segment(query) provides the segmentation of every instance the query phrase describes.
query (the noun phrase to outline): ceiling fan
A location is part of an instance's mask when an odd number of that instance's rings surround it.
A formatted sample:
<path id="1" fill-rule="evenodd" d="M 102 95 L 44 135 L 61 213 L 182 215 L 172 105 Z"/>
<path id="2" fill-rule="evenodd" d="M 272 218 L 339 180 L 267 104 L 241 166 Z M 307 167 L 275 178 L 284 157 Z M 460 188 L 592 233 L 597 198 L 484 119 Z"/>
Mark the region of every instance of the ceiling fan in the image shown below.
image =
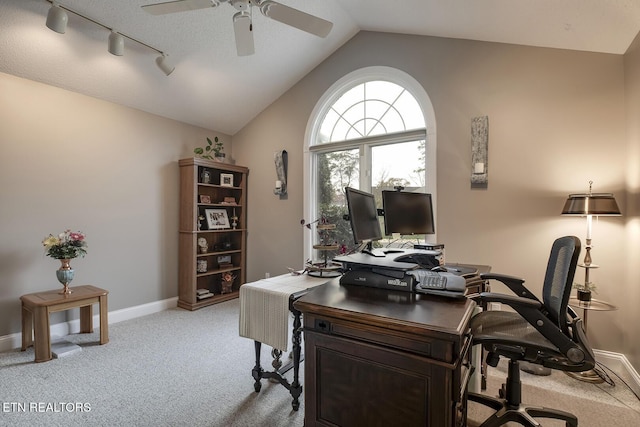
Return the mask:
<path id="1" fill-rule="evenodd" d="M 216 7 L 223 3 L 228 3 L 239 11 L 233 15 L 233 22 L 237 52 L 239 57 L 254 54 L 254 43 L 252 29 L 251 9 L 253 5 L 258 7 L 263 15 L 267 17 L 322 38 L 326 37 L 332 28 L 333 23 L 271 0 L 178 0 L 142 6 L 143 10 L 154 15 L 160 15 L 192 10 Z"/>

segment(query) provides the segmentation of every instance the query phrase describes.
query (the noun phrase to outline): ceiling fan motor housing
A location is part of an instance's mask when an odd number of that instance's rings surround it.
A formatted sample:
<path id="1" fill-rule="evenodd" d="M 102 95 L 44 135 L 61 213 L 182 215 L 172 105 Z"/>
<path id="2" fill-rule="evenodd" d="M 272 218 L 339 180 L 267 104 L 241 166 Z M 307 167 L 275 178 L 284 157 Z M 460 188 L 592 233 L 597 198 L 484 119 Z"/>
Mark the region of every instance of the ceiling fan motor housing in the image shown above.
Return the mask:
<path id="1" fill-rule="evenodd" d="M 240 11 L 245 11 L 249 9 L 251 5 L 251 1 L 249 0 L 230 0 L 230 4 L 236 9 Z"/>

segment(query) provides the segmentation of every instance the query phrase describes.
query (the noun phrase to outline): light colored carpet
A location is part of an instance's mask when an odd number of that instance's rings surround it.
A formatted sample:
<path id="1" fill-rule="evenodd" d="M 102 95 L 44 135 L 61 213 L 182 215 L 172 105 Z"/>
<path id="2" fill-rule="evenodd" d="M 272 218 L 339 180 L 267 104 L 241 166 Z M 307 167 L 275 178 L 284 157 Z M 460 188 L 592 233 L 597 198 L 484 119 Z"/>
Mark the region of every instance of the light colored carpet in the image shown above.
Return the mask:
<path id="1" fill-rule="evenodd" d="M 110 325 L 110 342 L 103 346 L 98 345 L 99 333 L 73 335 L 66 338 L 82 347 L 82 351 L 67 357 L 37 364 L 33 363 L 33 349 L 0 353 L 0 426 L 14 426 L 302 426 L 304 415 L 304 400 L 302 395 L 300 410 L 293 412 L 289 392 L 279 384 L 263 380 L 262 391 L 254 393 L 251 369 L 255 365 L 253 341 L 238 336 L 239 301 L 233 300 L 193 312 L 173 309 L 136 319 Z M 620 426 L 640 426 L 640 404 L 620 383 L 615 387 L 582 383 L 555 371 L 550 377 L 537 377 L 523 373 L 523 400 L 564 409 L 578 414 L 581 427 Z M 491 369 L 488 392 L 496 392 L 506 373 L 502 365 Z M 263 347 L 262 367 L 271 370 L 270 347 Z M 470 403 L 470 414 L 481 417 L 480 410 Z M 630 409 L 616 399 L 621 399 L 636 409 Z M 292 370 L 286 376 L 292 381 Z"/>

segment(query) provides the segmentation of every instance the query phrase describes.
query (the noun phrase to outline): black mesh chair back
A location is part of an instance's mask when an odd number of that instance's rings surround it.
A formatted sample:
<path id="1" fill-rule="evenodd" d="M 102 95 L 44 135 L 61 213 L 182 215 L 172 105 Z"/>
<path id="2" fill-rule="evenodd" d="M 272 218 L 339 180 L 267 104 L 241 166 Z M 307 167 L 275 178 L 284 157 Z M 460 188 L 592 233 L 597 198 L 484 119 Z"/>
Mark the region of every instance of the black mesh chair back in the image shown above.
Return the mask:
<path id="1" fill-rule="evenodd" d="M 543 288 L 543 303 L 548 312 L 547 316 L 566 334 L 568 333 L 568 320 L 566 314 L 574 276 L 580 249 L 580 242 L 576 237 L 570 236 L 566 236 L 558 239 L 553 243 L 546 271 Z"/>

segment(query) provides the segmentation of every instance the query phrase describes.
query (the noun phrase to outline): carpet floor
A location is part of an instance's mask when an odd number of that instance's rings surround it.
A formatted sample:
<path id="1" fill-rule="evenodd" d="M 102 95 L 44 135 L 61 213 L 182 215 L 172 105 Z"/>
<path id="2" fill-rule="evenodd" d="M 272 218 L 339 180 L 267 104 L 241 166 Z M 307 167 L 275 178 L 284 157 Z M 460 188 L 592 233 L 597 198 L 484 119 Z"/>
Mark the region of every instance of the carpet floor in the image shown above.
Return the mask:
<path id="1" fill-rule="evenodd" d="M 233 300 L 193 312 L 177 308 L 110 325 L 110 342 L 102 346 L 98 344 L 100 333 L 70 335 L 64 338 L 81 346 L 83 351 L 44 363 L 34 363 L 33 347 L 22 353 L 19 349 L 0 353 L 0 426 L 230 426 L 302 426 L 304 422 L 304 398 L 298 411 L 292 410 L 290 393 L 279 384 L 264 380 L 260 393 L 254 392 L 251 370 L 255 363 L 253 342 L 238 336 L 239 300 Z M 593 385 L 574 380 L 561 373 L 554 372 L 550 377 L 538 377 L 523 373 L 523 401 L 564 409 L 578 415 L 581 427 L 622 426 L 640 426 L 640 403 L 624 385 Z M 488 392 L 497 391 L 507 371 L 500 365 L 490 372 Z M 260 363 L 267 370 L 271 369 L 270 349 L 264 346 Z M 470 402 L 470 419 L 483 419 L 482 408 Z M 292 371 L 288 371 L 287 378 L 292 382 Z M 304 376 L 301 368 L 301 381 L 304 386 Z"/>

